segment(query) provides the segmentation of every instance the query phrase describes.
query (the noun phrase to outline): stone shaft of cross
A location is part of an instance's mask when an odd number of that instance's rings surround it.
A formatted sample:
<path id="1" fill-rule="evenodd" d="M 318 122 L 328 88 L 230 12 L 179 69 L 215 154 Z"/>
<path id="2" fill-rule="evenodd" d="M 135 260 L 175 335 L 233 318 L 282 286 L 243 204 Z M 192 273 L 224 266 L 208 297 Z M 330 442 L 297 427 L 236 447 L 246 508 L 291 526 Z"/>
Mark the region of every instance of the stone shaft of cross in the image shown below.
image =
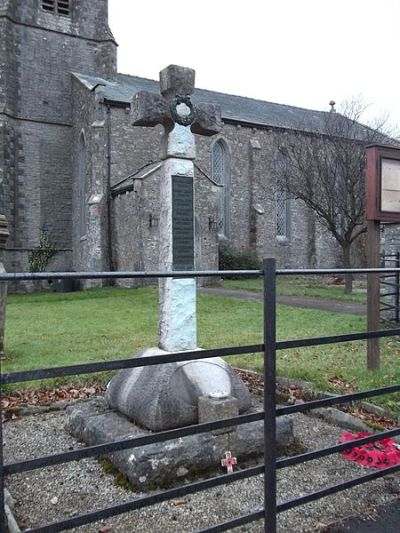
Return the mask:
<path id="1" fill-rule="evenodd" d="M 151 127 L 161 123 L 164 127 L 163 147 L 160 192 L 161 203 L 160 220 L 160 269 L 164 271 L 174 271 L 193 270 L 195 263 L 194 234 L 194 162 L 196 155 L 194 133 L 210 136 L 221 130 L 222 126 L 220 109 L 218 105 L 201 103 L 195 107 L 190 99 L 194 89 L 195 73 L 192 69 L 171 65 L 160 72 L 160 95 L 144 91 L 137 93 L 133 101 L 132 109 L 134 126 L 146 126 Z M 160 316 L 159 325 L 159 347 L 167 351 L 194 350 L 197 346 L 196 305 L 196 280 L 192 278 L 164 278 L 159 281 Z"/>

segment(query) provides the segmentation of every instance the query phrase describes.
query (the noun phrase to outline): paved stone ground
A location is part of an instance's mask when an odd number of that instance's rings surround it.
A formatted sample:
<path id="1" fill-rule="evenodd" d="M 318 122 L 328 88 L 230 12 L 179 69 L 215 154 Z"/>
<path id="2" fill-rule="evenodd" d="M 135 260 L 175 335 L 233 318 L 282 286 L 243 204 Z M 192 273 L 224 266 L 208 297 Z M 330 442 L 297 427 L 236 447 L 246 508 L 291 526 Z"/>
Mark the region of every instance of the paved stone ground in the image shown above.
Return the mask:
<path id="1" fill-rule="evenodd" d="M 277 295 L 277 302 L 280 304 L 296 307 L 313 309 L 350 314 L 362 315 L 366 314 L 366 304 L 356 302 L 333 300 L 329 300 L 320 298 L 295 296 Z M 263 296 L 261 292 L 209 287 L 204 287 L 199 289 L 203 293 L 219 296 L 233 297 L 240 299 L 261 301 Z"/>

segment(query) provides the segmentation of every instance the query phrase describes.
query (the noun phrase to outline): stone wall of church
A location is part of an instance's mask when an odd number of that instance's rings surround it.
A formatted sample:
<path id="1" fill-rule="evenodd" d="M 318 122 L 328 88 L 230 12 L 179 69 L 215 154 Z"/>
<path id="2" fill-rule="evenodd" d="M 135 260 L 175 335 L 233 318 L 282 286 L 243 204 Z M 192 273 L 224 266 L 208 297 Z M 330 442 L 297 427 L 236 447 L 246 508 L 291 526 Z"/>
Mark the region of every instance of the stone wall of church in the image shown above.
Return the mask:
<path id="1" fill-rule="evenodd" d="M 154 271 L 159 270 L 160 230 L 159 218 L 160 208 L 160 169 L 146 178 L 134 181 L 134 187 L 132 191 L 116 196 L 113 200 L 112 210 L 113 230 L 112 235 L 113 263 L 117 270 Z M 216 211 L 216 194 L 215 187 L 204 184 L 197 175 L 195 181 L 195 268 L 199 270 L 216 270 L 218 265 L 218 241 L 216 232 L 210 229 L 208 212 Z M 142 281 L 121 280 L 120 284 L 127 286 L 142 285 Z M 208 198 L 206 209 L 203 204 L 204 197 Z"/>
<path id="2" fill-rule="evenodd" d="M 27 266 L 26 258 L 29 251 L 35 247 L 39 241 L 40 231 L 44 231 L 48 234 L 50 242 L 57 248 L 57 254 L 49 267 L 50 270 L 69 269 L 70 265 L 71 245 L 71 128 L 60 125 L 41 124 L 32 122 L 24 122 L 19 124 L 16 140 L 17 156 L 17 174 L 14 180 L 14 190 L 15 200 L 14 205 L 13 230 L 16 247 L 15 252 L 19 258 L 16 265 L 17 269 L 26 270 Z"/>
<path id="3" fill-rule="evenodd" d="M 231 180 L 230 191 L 230 228 L 229 243 L 236 249 L 241 251 L 254 250 L 259 257 L 276 256 L 280 268 L 332 267 L 340 265 L 339 251 L 334 241 L 315 220 L 314 215 L 300 201 L 290 200 L 290 214 L 288 238 L 280 239 L 276 237 L 276 211 L 275 190 L 271 169 L 276 160 L 270 131 L 226 123 L 221 134 L 210 138 L 196 136 L 197 158 L 196 182 L 204 191 L 196 193 L 196 209 L 202 237 L 208 234 L 210 242 L 203 246 L 204 250 L 217 239 L 216 230 L 210 228 L 210 221 L 217 219 L 218 187 L 213 186 L 207 178 L 212 172 L 212 145 L 222 138 L 228 150 Z M 115 184 L 149 164 L 159 160 L 162 128 L 132 128 L 129 110 L 112 108 L 111 117 L 111 182 Z M 133 219 L 147 223 L 149 214 L 157 211 L 157 205 L 139 206 L 140 202 L 148 202 L 157 192 L 155 188 L 144 184 L 135 186 L 135 190 L 127 198 L 114 201 L 114 207 L 126 214 L 120 220 L 118 251 L 114 252 L 120 266 L 123 257 L 130 258 L 125 264 L 147 264 L 130 256 L 123 243 L 122 235 L 127 231 L 122 221 L 134 204 L 136 210 Z M 149 264 L 156 264 L 154 257 L 149 258 Z M 155 233 L 151 232 L 146 238 L 152 239 Z M 133 237 L 133 232 L 130 238 L 141 240 L 139 235 Z M 209 201 L 214 194 L 214 203 Z"/>
<path id="4" fill-rule="evenodd" d="M 0 7 L 0 71 L 2 74 L 0 78 L 0 113 L 15 115 L 18 108 L 17 104 L 20 91 L 20 84 L 18 76 L 20 69 L 20 60 L 18 51 L 19 37 L 18 32 L 15 32 L 12 23 L 6 18 L 1 16 L 2 11 Z"/>
<path id="5" fill-rule="evenodd" d="M 47 231 L 51 242 L 58 248 L 58 253 L 48 268 L 67 270 L 72 267 L 71 259 L 72 239 L 72 118 L 71 114 L 72 98 L 71 71 L 82 71 L 110 78 L 116 74 L 116 48 L 108 29 L 107 0 L 79 0 L 71 3 L 71 17 L 65 17 L 44 11 L 37 0 L 12 1 L 0 0 L 0 66 L 2 74 L 0 81 L 0 117 L 6 117 L 12 125 L 13 137 L 11 148 L 12 156 L 4 161 L 6 186 L 12 193 L 8 219 L 10 235 L 6 260 L 13 270 L 27 270 L 29 251 L 37 245 L 41 229 Z"/>
<path id="6" fill-rule="evenodd" d="M 300 268 L 324 266 L 338 266 L 338 249 L 331 238 L 326 238 L 327 233 L 315 220 L 313 215 L 301 201 L 290 200 L 289 232 L 287 238 L 276 238 L 276 191 L 272 170 L 276 156 L 271 131 L 265 128 L 253 128 L 230 124 L 225 124 L 221 137 L 229 148 L 230 158 L 231 184 L 230 198 L 231 208 L 231 242 L 234 247 L 241 250 L 253 249 L 260 258 L 270 256 L 276 257 L 280 268 Z M 201 139 L 199 143 L 199 153 L 198 162 L 207 173 L 211 173 L 211 149 L 213 140 Z"/>
<path id="7" fill-rule="evenodd" d="M 112 269 L 109 249 L 108 198 L 108 124 L 106 107 L 102 104 L 103 100 L 102 91 L 100 85 L 93 93 L 89 93 L 86 88 L 74 78 L 73 87 L 74 100 L 73 105 L 73 155 L 72 160 L 73 172 L 72 195 L 72 233 L 73 255 L 73 269 L 77 271 L 106 271 Z M 93 281 L 81 282 L 82 286 L 89 287 L 102 285 L 101 281 Z"/>

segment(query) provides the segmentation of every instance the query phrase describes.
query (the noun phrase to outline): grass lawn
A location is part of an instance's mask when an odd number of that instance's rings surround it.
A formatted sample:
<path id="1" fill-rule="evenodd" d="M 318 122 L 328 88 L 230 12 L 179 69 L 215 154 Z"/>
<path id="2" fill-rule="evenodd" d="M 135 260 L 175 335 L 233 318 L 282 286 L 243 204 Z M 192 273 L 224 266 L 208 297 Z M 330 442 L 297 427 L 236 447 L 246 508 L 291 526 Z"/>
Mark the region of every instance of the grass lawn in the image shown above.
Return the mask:
<path id="1" fill-rule="evenodd" d="M 97 289 L 83 292 L 13 295 L 8 296 L 3 372 L 130 357 L 140 350 L 157 344 L 158 310 L 157 300 L 158 292 L 154 286 L 136 289 Z M 337 391 L 361 390 L 400 382 L 399 345 L 396 339 L 386 339 L 382 341 L 382 368 L 376 375 L 366 371 L 365 341 L 278 352 L 277 366 L 279 375 L 311 381 L 318 389 Z M 198 332 L 199 346 L 206 348 L 262 343 L 262 306 L 260 302 L 198 294 Z M 280 340 L 364 331 L 366 326 L 365 317 L 279 306 L 277 320 L 277 335 Z M 260 353 L 244 356 L 230 357 L 230 362 L 236 366 L 261 371 L 263 365 Z M 395 409 L 398 403 L 394 396 L 385 400 L 386 405 Z M 68 383 L 77 383 L 78 377 L 67 378 Z M 85 376 L 81 379 L 91 380 L 94 376 Z"/>
<path id="2" fill-rule="evenodd" d="M 300 296 L 305 296 L 347 301 L 366 302 L 367 298 L 365 283 L 355 281 L 353 293 L 349 294 L 345 294 L 343 285 L 336 286 L 328 283 L 328 278 L 321 276 L 277 276 L 277 295 Z M 262 291 L 264 281 L 260 278 L 249 278 L 247 279 L 237 280 L 225 279 L 221 282 L 221 286 L 228 289 L 238 289 L 250 291 Z"/>

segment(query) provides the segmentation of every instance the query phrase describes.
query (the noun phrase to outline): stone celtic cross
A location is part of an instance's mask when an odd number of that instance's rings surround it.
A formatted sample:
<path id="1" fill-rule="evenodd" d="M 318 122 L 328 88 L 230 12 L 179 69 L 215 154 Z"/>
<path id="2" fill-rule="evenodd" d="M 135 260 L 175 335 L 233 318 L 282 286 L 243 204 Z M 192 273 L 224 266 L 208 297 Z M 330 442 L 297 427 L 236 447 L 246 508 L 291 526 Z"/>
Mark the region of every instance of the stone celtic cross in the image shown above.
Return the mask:
<path id="1" fill-rule="evenodd" d="M 160 269 L 166 271 L 193 270 L 195 253 L 194 246 L 194 207 L 193 192 L 194 162 L 196 155 L 194 133 L 201 135 L 210 136 L 220 131 L 222 127 L 221 114 L 219 106 L 207 103 L 193 104 L 191 98 L 194 89 L 195 71 L 188 68 L 171 65 L 160 72 L 160 94 L 141 91 L 135 95 L 132 107 L 133 125 L 151 127 L 162 124 L 164 128 L 161 180 L 160 189 L 161 206 L 160 217 Z M 159 347 L 167 351 L 190 350 L 197 348 L 196 317 L 196 281 L 192 278 L 167 278 L 160 280 L 160 316 Z"/>

